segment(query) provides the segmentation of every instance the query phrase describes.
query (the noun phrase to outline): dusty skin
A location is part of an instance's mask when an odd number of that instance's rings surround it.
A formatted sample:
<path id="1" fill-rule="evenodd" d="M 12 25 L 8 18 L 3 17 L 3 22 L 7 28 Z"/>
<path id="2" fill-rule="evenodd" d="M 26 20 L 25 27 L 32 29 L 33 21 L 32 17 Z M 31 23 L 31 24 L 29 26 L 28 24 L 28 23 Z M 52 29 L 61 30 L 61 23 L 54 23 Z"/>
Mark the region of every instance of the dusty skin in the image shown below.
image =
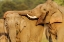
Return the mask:
<path id="1" fill-rule="evenodd" d="M 35 25 L 37 21 L 38 20 L 31 20 L 24 16 L 21 16 L 16 13 L 12 14 L 7 14 L 5 21 L 5 23 L 6 23 L 9 30 L 9 34 L 11 41 L 12 42 L 40 42 L 42 38 L 44 28 L 42 28 L 44 27 L 40 25 L 38 26 Z"/>
<path id="2" fill-rule="evenodd" d="M 36 16 L 38 19 L 35 23 L 34 25 L 38 25 L 39 26 L 38 24 L 43 24 L 48 26 L 48 29 L 47 29 L 49 32 L 48 33 L 51 35 L 49 36 L 50 39 L 48 39 L 50 42 L 54 41 L 53 42 L 56 42 L 57 41 L 57 42 L 64 42 L 63 38 L 64 36 L 63 35 L 64 35 L 64 33 L 63 33 L 64 31 L 63 31 L 63 28 L 64 28 L 64 19 L 63 19 L 64 18 L 64 8 L 62 8 L 62 6 L 57 5 L 55 2 L 52 1 L 51 0 L 49 1 L 49 0 L 43 4 L 41 4 L 37 6 L 34 9 L 31 10 L 24 10 L 24 11 L 9 11 L 4 14 L 4 18 L 7 18 L 7 16 L 9 13 L 13 15 L 13 13 L 17 13 L 21 15 L 27 15 L 27 14 L 31 16 Z M 8 20 L 11 21 L 11 19 Z M 13 28 L 16 28 L 13 26 Z M 13 20 L 15 19 L 12 18 Z M 11 30 L 9 30 L 10 32 Z M 34 33 L 33 35 L 35 35 Z M 52 41 L 50 39 L 52 39 Z M 8 22 L 11 23 L 11 22 Z M 12 23 L 13 24 L 14 22 Z M 38 32 L 41 33 L 41 32 Z M 10 15 L 9 15 L 10 16 Z M 31 18 L 31 17 L 30 17 Z M 29 19 L 28 20 L 29 20 Z M 18 20 L 19 21 L 19 20 Z M 26 20 L 27 21 L 27 20 Z M 31 20 L 30 20 L 31 21 Z M 33 21 L 34 21 L 34 20 Z M 31 22 L 30 23 L 31 23 Z M 9 25 L 9 24 L 8 24 Z M 11 25 L 11 24 L 10 24 Z M 15 24 L 14 24 L 15 25 Z M 32 26 L 32 25 L 31 26 Z M 10 26 L 9 26 L 10 27 Z M 41 29 L 42 30 L 42 29 Z M 22 31 L 23 32 L 23 31 Z M 16 34 L 16 33 L 15 33 Z M 32 35 L 32 34 L 31 35 Z M 11 35 L 10 35 L 11 36 Z M 35 41 L 34 42 L 35 42 Z"/>

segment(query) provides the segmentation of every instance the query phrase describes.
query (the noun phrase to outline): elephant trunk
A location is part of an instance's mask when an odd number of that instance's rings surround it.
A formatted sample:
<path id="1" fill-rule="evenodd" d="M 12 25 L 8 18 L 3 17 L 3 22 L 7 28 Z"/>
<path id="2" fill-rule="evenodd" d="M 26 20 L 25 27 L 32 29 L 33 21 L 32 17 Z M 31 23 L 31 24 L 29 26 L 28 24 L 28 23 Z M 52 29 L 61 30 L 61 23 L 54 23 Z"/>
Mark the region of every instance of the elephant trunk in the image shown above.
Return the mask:
<path id="1" fill-rule="evenodd" d="M 24 15 L 31 14 L 30 11 L 31 10 L 26 10 L 22 11 L 15 11 L 21 15 Z"/>

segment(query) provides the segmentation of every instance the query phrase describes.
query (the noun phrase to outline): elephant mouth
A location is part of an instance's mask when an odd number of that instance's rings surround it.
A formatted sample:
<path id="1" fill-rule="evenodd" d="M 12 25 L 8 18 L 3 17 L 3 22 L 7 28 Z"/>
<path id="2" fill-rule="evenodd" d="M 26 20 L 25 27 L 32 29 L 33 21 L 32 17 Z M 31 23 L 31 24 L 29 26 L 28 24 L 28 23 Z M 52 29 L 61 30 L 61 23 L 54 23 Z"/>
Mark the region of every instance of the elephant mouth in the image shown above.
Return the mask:
<path id="1" fill-rule="evenodd" d="M 28 17 L 34 19 L 38 18 L 35 16 L 30 16 L 28 13 L 27 15 Z"/>

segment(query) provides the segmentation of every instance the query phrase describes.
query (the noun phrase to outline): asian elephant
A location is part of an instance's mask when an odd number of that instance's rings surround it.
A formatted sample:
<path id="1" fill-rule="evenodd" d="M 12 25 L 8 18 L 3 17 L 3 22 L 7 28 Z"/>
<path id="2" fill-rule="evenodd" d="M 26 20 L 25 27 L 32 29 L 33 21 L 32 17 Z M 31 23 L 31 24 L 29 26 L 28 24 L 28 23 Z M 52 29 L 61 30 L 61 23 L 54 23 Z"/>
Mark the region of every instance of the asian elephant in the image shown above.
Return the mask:
<path id="1" fill-rule="evenodd" d="M 11 40 L 11 42 L 40 42 L 41 41 L 44 29 L 45 28 L 41 25 L 36 26 L 35 23 L 36 25 L 37 20 L 33 20 L 26 18 L 28 17 L 18 15 L 18 13 L 16 13 L 10 14 L 10 13 L 6 15 L 5 22 L 6 28 L 8 28 L 8 32 Z"/>
<path id="2" fill-rule="evenodd" d="M 0 42 L 10 42 L 7 40 L 9 40 L 7 36 L 7 31 L 4 25 L 4 19 L 0 19 Z"/>
<path id="3" fill-rule="evenodd" d="M 50 0 L 49 0 L 43 4 L 41 4 L 37 6 L 33 9 L 31 10 L 17 11 L 9 11 L 4 14 L 4 18 L 6 18 L 6 15 L 9 13 L 13 13 L 11 14 L 16 13 L 17 13 L 21 15 L 26 15 L 31 18 L 34 19 L 34 18 L 38 18 L 38 20 L 35 25 L 39 26 L 37 25 L 39 24 L 43 24 L 48 26 L 48 29 L 47 30 L 50 35 L 50 37 L 49 38 L 53 39 L 52 40 L 52 41 L 50 41 L 50 39 L 48 40 L 51 42 L 53 41 L 53 42 L 56 42 L 57 39 L 57 42 L 62 42 L 60 41 L 64 42 L 60 39 L 62 39 L 61 36 L 60 36 L 59 37 L 60 33 L 62 33 L 61 35 L 64 35 L 62 34 L 64 33 L 60 31 L 62 31 L 62 29 L 64 26 L 63 27 L 64 21 L 63 23 L 64 19 L 63 20 L 64 16 L 64 11 L 63 10 L 64 8 L 61 9 L 61 6 L 57 5 L 58 4 Z"/>

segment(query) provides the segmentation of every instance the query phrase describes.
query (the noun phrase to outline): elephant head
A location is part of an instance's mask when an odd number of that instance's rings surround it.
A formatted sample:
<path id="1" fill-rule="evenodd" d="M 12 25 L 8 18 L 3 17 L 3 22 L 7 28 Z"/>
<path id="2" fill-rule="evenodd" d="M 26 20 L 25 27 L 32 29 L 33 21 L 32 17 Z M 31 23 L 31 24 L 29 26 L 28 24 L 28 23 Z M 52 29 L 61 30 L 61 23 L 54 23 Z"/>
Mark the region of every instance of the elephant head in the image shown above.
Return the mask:
<path id="1" fill-rule="evenodd" d="M 32 15 L 33 15 L 38 18 L 37 25 L 40 24 L 47 23 L 51 23 L 49 24 L 57 22 L 62 22 L 62 16 L 61 12 L 58 7 L 57 3 L 54 2 L 50 0 L 51 1 L 48 0 L 46 3 L 38 5 L 37 7 L 31 10 L 32 11 Z M 30 15 L 31 14 L 26 15 L 29 17 Z M 30 16 L 30 18 L 31 18 L 31 17 Z"/>

